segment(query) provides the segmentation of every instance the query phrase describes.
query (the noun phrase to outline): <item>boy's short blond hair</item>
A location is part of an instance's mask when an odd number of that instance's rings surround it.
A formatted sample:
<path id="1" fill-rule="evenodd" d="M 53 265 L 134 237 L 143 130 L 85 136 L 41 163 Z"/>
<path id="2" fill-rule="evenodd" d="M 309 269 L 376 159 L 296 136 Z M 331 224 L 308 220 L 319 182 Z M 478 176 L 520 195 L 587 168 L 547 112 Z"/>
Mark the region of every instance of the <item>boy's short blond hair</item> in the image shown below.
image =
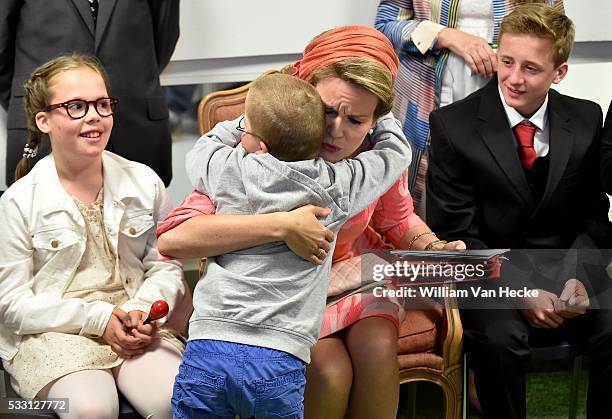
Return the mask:
<path id="1" fill-rule="evenodd" d="M 557 9 L 542 3 L 527 3 L 518 6 L 509 14 L 505 16 L 501 24 L 499 39 L 506 33 L 532 35 L 548 39 L 552 41 L 554 46 L 553 55 L 553 60 L 556 68 L 568 60 L 573 45 L 575 34 L 575 30 L 574 25 L 570 18 Z"/>
<path id="2" fill-rule="evenodd" d="M 325 134 L 325 107 L 314 86 L 291 75 L 276 73 L 261 76 L 253 82 L 249 90 L 246 102 L 246 111 L 252 133 L 256 134 L 268 146 L 268 152 L 278 159 L 285 161 L 294 161 L 311 159 L 318 156 Z"/>

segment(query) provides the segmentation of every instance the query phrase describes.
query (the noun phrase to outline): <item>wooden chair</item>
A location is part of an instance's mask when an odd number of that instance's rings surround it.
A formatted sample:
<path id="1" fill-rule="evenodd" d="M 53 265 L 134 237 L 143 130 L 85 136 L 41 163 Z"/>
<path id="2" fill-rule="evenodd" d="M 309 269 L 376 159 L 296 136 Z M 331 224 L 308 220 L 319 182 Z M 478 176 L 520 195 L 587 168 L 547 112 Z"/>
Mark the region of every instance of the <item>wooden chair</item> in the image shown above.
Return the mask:
<path id="1" fill-rule="evenodd" d="M 459 316 L 459 310 L 454 306 L 452 301 L 447 301 L 444 309 L 440 304 L 428 310 L 422 309 L 409 310 L 400 328 L 398 344 L 398 359 L 400 370 L 400 384 L 419 381 L 428 381 L 439 385 L 444 393 L 445 419 L 460 419 L 462 412 L 463 362 L 462 355 L 462 328 Z M 234 89 L 214 92 L 201 99 L 198 109 L 198 118 L 200 133 L 203 134 L 211 130 L 216 123 L 235 119 L 243 113 L 245 98 L 251 83 Z M 204 273 L 205 261 L 203 258 L 200 273 Z"/>
<path id="2" fill-rule="evenodd" d="M 235 119 L 244 113 L 244 105 L 251 82 L 242 86 L 228 90 L 213 92 L 204 97 L 200 102 L 198 106 L 198 123 L 200 134 L 203 134 L 209 131 L 219 122 Z M 277 70 L 269 70 L 263 74 L 277 73 Z"/>

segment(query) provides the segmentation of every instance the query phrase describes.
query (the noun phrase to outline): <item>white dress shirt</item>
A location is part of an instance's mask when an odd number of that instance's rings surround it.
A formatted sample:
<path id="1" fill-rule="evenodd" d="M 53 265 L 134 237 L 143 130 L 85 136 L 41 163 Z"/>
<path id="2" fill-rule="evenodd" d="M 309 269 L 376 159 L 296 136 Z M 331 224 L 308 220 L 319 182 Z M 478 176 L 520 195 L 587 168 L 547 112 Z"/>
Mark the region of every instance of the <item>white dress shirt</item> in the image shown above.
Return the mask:
<path id="1" fill-rule="evenodd" d="M 528 119 L 524 117 L 515 109 L 506 104 L 501 88 L 498 87 L 498 91 L 511 128 L 513 128 L 517 125 L 524 122 L 534 125 L 537 127 L 534 138 L 534 146 L 537 157 L 543 157 L 547 155 L 549 151 L 550 132 L 549 127 L 547 106 L 548 100 L 548 95 L 546 95 L 544 102 L 538 110 Z"/>

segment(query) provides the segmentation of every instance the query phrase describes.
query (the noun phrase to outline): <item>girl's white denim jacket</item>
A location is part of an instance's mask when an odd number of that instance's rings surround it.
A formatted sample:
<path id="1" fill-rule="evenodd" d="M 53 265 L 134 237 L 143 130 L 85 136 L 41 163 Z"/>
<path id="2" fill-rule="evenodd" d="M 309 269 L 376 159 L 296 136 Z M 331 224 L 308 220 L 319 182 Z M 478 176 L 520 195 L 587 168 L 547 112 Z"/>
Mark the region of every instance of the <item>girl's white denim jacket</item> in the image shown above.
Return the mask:
<path id="1" fill-rule="evenodd" d="M 85 250 L 85 222 L 75 203 L 60 184 L 52 154 L 39 161 L 29 174 L 12 185 L 0 199 L 0 358 L 10 360 L 17 352 L 22 336 L 50 331 L 79 334 L 93 337 L 102 336 L 114 306 L 102 301 L 87 302 L 78 298 L 63 299 L 62 295 L 73 277 Z M 192 309 L 191 294 L 184 280 L 180 261 L 159 260 L 156 245 L 155 225 L 170 211 L 170 204 L 163 184 L 155 172 L 146 166 L 105 151 L 103 155 L 104 185 L 104 222 L 110 247 L 116 259 L 122 281 L 130 299 L 119 307 L 125 311 L 140 310 L 147 312 L 154 301 L 162 299 L 168 302 L 170 309 L 169 316 L 157 322 L 184 333 Z"/>

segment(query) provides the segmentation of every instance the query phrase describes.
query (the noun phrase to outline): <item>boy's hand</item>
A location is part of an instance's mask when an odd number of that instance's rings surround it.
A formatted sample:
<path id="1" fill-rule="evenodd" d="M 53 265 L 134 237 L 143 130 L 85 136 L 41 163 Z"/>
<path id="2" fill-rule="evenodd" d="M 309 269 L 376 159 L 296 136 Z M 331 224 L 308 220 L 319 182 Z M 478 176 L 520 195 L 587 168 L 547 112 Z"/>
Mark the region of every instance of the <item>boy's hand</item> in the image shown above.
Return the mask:
<path id="1" fill-rule="evenodd" d="M 531 327 L 538 328 L 557 328 L 565 319 L 555 312 L 554 306 L 557 296 L 550 292 L 538 288 L 538 297 L 528 297 L 523 300 L 527 308 L 521 309 L 520 312 Z"/>
<path id="2" fill-rule="evenodd" d="M 560 296 L 555 303 L 555 311 L 561 316 L 565 318 L 572 318 L 586 313 L 586 309 L 589 307 L 590 303 L 586 289 L 582 283 L 576 279 L 571 279 L 566 282 L 563 290 Z"/>

